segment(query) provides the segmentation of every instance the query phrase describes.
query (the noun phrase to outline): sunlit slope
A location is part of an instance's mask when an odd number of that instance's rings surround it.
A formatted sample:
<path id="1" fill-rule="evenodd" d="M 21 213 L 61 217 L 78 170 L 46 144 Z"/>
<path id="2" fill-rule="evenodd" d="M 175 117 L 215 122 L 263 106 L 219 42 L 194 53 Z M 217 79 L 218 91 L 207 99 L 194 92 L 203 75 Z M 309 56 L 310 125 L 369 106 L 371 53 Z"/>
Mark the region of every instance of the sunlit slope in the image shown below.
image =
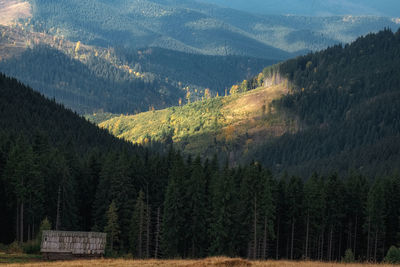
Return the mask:
<path id="1" fill-rule="evenodd" d="M 288 131 L 296 131 L 295 121 L 281 114 L 277 114 L 270 105 L 272 101 L 288 93 L 287 83 L 283 82 L 278 84 L 266 87 L 260 87 L 254 90 L 240 94 L 231 95 L 226 97 L 218 97 L 204 100 L 182 106 L 155 111 L 151 111 L 129 116 L 122 115 L 100 123 L 100 127 L 107 129 L 116 136 L 135 143 L 145 143 L 151 141 L 172 142 L 184 151 L 190 153 L 207 155 L 219 152 L 235 151 L 239 153 L 245 152 L 249 146 L 265 141 L 267 137 L 279 136 Z"/>
<path id="2" fill-rule="evenodd" d="M 30 6 L 29 2 L 20 0 L 0 0 L 0 25 L 10 25 L 19 19 L 24 19 L 28 18 L 32 16 L 31 6 Z"/>

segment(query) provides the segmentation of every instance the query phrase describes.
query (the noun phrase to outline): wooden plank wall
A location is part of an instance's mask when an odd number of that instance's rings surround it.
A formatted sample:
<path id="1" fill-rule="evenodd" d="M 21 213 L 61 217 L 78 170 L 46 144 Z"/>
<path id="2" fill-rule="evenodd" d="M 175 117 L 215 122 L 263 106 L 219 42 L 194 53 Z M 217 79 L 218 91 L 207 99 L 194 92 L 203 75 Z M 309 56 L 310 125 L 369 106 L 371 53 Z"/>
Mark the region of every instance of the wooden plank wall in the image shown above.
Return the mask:
<path id="1" fill-rule="evenodd" d="M 98 254 L 103 254 L 106 246 L 106 233 L 88 232 L 82 232 L 60 231 L 43 231 L 41 247 L 41 253 L 68 253 L 85 255 Z"/>

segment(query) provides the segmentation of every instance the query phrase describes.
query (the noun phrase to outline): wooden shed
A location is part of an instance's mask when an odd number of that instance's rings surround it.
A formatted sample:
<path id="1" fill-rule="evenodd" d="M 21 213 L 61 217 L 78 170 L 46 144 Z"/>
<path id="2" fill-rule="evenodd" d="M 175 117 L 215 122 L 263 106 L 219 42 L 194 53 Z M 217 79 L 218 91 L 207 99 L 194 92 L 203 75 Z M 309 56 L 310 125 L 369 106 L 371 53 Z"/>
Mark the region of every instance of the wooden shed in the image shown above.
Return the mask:
<path id="1" fill-rule="evenodd" d="M 106 245 L 106 233 L 92 232 L 84 232 L 62 231 L 53 231 L 49 230 L 47 231 L 43 231 L 41 245 L 41 252 L 44 257 L 51 260 L 58 259 L 65 259 L 86 258 L 101 257 L 104 253 Z"/>

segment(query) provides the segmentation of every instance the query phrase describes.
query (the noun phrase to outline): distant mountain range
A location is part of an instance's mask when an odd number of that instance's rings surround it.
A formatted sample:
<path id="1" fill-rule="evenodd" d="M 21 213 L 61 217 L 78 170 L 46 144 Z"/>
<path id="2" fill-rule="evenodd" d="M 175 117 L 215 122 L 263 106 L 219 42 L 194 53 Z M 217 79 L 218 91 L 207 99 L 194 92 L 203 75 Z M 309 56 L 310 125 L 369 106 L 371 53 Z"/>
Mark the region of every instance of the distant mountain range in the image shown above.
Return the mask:
<path id="1" fill-rule="evenodd" d="M 73 41 L 81 41 L 86 44 L 102 46 L 119 46 L 140 48 L 151 46 L 193 53 L 227 55 L 240 55 L 258 57 L 270 59 L 285 59 L 306 51 L 323 49 L 330 45 L 340 42 L 349 42 L 366 33 L 379 31 L 385 27 L 398 28 L 397 24 L 389 18 L 377 17 L 312 17 L 277 15 L 257 15 L 232 9 L 219 7 L 215 5 L 205 4 L 192 0 L 132 0 L 103 1 L 95 0 L 82 1 L 76 0 L 33 0 L 33 17 L 31 23 L 37 31 L 44 31 L 57 36 L 62 36 Z M 266 5 L 260 3 L 260 8 Z"/>
<path id="2" fill-rule="evenodd" d="M 0 1 L 0 14 L 8 14 L 0 29 L 0 71 L 17 78 L 50 97 L 83 114 L 101 111 L 107 112 L 129 114 L 171 106 L 201 99 L 208 88 L 212 96 L 223 95 L 232 84 L 256 74 L 265 66 L 312 51 L 323 49 L 334 44 L 350 42 L 359 36 L 388 27 L 393 29 L 398 27 L 397 21 L 387 17 L 361 16 L 312 17 L 279 15 L 256 15 L 246 12 L 191 0 L 121 0 L 111 1 L 90 0 L 86 1 L 70 0 L 33 0 L 28 2 L 21 0 Z"/>
<path id="3" fill-rule="evenodd" d="M 201 2 L 210 3 L 254 13 L 265 14 L 287 14 L 311 16 L 326 16 L 349 15 L 372 15 L 379 16 L 400 17 L 400 2 L 396 0 L 326 0 L 324 1 L 314 0 L 249 0 L 245 1 L 241 0 L 198 0 Z"/>

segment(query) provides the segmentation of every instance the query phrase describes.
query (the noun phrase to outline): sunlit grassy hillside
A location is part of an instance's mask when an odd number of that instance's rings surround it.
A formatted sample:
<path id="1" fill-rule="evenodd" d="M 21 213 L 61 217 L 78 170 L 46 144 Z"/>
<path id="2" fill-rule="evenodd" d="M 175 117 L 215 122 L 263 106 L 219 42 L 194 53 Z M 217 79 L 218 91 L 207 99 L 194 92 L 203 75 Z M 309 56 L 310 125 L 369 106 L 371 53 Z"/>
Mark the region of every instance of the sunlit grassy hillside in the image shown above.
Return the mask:
<path id="1" fill-rule="evenodd" d="M 262 87 L 243 93 L 203 100 L 182 106 L 155 111 L 151 111 L 134 115 L 121 115 L 100 123 L 101 127 L 106 129 L 116 136 L 135 143 L 146 143 L 150 141 L 172 142 L 184 151 L 193 154 L 211 155 L 217 152 L 237 151 L 237 153 L 245 153 L 251 146 L 263 141 L 267 138 L 279 136 L 288 131 L 296 131 L 296 124 L 293 119 L 275 112 L 271 104 L 272 100 L 277 99 L 288 92 L 287 83 L 283 82 L 276 85 Z"/>

